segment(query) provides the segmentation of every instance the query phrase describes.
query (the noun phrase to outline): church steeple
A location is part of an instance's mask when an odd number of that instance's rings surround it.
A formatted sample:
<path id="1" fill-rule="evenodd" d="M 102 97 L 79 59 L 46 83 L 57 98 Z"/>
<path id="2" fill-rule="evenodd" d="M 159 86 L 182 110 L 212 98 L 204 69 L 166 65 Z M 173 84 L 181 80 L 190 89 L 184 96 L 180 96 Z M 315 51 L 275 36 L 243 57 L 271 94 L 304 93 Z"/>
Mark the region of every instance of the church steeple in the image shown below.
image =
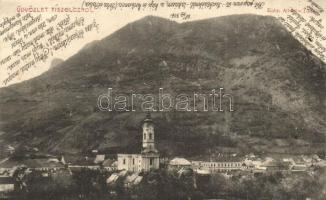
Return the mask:
<path id="1" fill-rule="evenodd" d="M 119 154 L 117 155 L 118 159 L 118 170 L 122 170 L 125 169 L 129 171 L 136 172 L 146 171 L 147 172 L 153 169 L 159 169 L 160 165 L 160 160 L 159 153 L 155 147 L 155 146 L 154 123 L 149 113 L 147 113 L 146 118 L 143 120 L 142 125 L 142 150 L 140 154 Z"/>
<path id="2" fill-rule="evenodd" d="M 143 121 L 142 130 L 143 128 L 143 133 L 142 138 L 143 138 L 142 142 L 143 152 L 157 152 L 156 148 L 155 147 L 155 140 L 154 127 L 154 123 L 151 117 L 150 113 L 147 113 L 145 120 Z"/>

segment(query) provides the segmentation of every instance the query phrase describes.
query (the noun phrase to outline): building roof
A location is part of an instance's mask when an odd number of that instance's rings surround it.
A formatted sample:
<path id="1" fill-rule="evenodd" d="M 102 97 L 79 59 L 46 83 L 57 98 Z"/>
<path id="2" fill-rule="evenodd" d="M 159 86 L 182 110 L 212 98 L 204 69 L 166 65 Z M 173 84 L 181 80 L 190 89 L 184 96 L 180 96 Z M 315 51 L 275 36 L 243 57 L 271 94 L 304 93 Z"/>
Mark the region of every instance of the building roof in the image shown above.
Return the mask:
<path id="1" fill-rule="evenodd" d="M 56 158 L 51 158 L 47 160 L 49 161 L 47 162 L 52 162 L 59 163 L 60 161 Z"/>
<path id="2" fill-rule="evenodd" d="M 267 167 L 276 167 L 280 168 L 289 169 L 289 168 L 291 164 L 290 162 L 276 161 L 274 160 L 263 164 L 262 166 Z"/>
<path id="3" fill-rule="evenodd" d="M 125 178 L 125 183 L 131 183 L 135 181 L 138 176 L 138 173 L 134 173 L 130 175 Z"/>
<path id="4" fill-rule="evenodd" d="M 181 158 L 177 157 L 173 159 L 168 163 L 171 165 L 177 165 L 188 166 L 192 164 L 187 160 L 185 158 Z"/>
<path id="5" fill-rule="evenodd" d="M 108 184 L 112 184 L 116 183 L 119 178 L 123 179 L 124 183 L 125 184 L 129 186 L 139 184 L 142 180 L 144 178 L 137 173 L 135 173 L 128 175 L 127 176 L 127 171 L 125 170 L 118 173 L 113 173 L 108 179 L 107 177 L 106 183 Z"/>
<path id="6" fill-rule="evenodd" d="M 105 167 L 112 167 L 113 165 L 116 161 L 113 159 L 107 159 L 103 161 L 102 165 Z"/>
<path id="7" fill-rule="evenodd" d="M 295 165 L 297 166 L 292 166 L 291 170 L 296 171 L 303 171 L 307 170 L 307 167 L 303 165 Z"/>
<path id="8" fill-rule="evenodd" d="M 1 177 L 5 176 L 9 176 L 9 177 L 13 176 L 14 172 L 15 172 L 15 168 L 3 169 L 4 168 L 1 169 L 0 167 L 0 176 L 3 176 Z"/>
<path id="9" fill-rule="evenodd" d="M 227 162 L 225 163 L 232 162 L 239 162 L 246 161 L 241 157 L 237 157 L 239 156 L 233 157 L 224 156 L 220 156 L 218 157 L 214 157 L 209 159 L 197 160 L 191 161 L 194 162 L 205 163 L 222 162 Z"/>
<path id="10" fill-rule="evenodd" d="M 14 184 L 15 182 L 13 178 L 11 177 L 0 177 L 0 184 Z"/>
<path id="11" fill-rule="evenodd" d="M 301 157 L 295 156 L 297 157 L 293 157 L 294 162 L 297 164 L 302 164 L 306 163 L 304 159 Z"/>
<path id="12" fill-rule="evenodd" d="M 28 159 L 16 160 L 10 159 L 5 162 L 0 164 L 0 168 L 11 168 L 18 167 L 37 168 L 54 168 L 63 167 L 63 164 L 59 162 L 54 162 L 50 159 L 46 158 L 42 158 L 40 159 Z"/>
<path id="13" fill-rule="evenodd" d="M 244 160 L 243 158 L 236 156 L 235 157 L 231 156 L 218 156 L 220 157 L 215 157 L 211 159 L 211 162 L 240 162 Z"/>
<path id="14" fill-rule="evenodd" d="M 71 159 L 69 160 L 72 165 L 87 166 L 98 166 L 98 164 L 94 163 L 95 158 L 93 157 L 78 157 L 75 159 Z"/>
<path id="15" fill-rule="evenodd" d="M 105 159 L 105 155 L 99 154 L 97 155 L 96 156 L 96 157 L 94 161 L 94 163 L 100 163 L 104 161 Z"/>
<path id="16" fill-rule="evenodd" d="M 118 180 L 119 176 L 117 173 L 113 173 L 106 181 L 107 184 L 111 184 L 116 182 Z"/>
<path id="17" fill-rule="evenodd" d="M 200 169 L 197 169 L 194 171 L 198 174 L 203 175 L 207 175 L 211 173 L 207 170 Z"/>
<path id="18" fill-rule="evenodd" d="M 123 170 L 121 171 L 120 171 L 118 175 L 121 176 L 126 176 L 128 171 L 127 170 Z"/>
<path id="19" fill-rule="evenodd" d="M 220 154 L 216 155 L 206 155 L 193 157 L 192 160 L 196 161 L 205 162 L 241 162 L 245 160 L 245 157 L 234 154 Z M 250 160 L 252 160 L 251 158 Z"/>
<path id="20" fill-rule="evenodd" d="M 189 167 L 183 167 L 177 172 L 179 175 L 180 176 L 185 175 L 183 176 L 188 176 L 193 174 L 193 170 Z"/>
<path id="21" fill-rule="evenodd" d="M 138 176 L 134 181 L 134 184 L 138 184 L 142 181 L 143 177 L 142 176 Z"/>

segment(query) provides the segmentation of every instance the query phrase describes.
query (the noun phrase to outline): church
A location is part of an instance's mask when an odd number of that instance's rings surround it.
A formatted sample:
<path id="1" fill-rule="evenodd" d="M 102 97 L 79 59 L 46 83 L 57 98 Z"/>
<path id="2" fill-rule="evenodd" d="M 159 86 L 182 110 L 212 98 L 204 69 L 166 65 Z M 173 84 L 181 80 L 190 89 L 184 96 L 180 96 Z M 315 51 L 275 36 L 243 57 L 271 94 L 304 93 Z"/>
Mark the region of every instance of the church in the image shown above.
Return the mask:
<path id="1" fill-rule="evenodd" d="M 148 114 L 143 122 L 142 127 L 142 149 L 140 154 L 119 154 L 117 155 L 118 161 L 118 170 L 125 170 L 134 172 L 149 171 L 153 169 L 159 169 L 159 155 L 158 151 L 155 146 L 154 121 L 151 118 L 150 114 Z"/>

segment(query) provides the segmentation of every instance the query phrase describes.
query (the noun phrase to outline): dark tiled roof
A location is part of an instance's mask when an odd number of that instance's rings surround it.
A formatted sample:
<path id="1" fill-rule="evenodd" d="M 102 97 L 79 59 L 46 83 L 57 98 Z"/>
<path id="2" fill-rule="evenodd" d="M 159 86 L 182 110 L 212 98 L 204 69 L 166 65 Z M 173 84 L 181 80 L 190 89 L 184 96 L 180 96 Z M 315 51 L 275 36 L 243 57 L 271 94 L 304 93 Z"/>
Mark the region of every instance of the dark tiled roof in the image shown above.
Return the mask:
<path id="1" fill-rule="evenodd" d="M 199 160 L 198 159 L 194 161 L 210 162 L 240 162 L 244 160 L 242 157 L 231 157 L 225 156 L 221 156 L 219 157 L 215 157 Z"/>
<path id="2" fill-rule="evenodd" d="M 15 181 L 14 180 L 12 177 L 0 177 L 0 184 L 14 184 Z"/>

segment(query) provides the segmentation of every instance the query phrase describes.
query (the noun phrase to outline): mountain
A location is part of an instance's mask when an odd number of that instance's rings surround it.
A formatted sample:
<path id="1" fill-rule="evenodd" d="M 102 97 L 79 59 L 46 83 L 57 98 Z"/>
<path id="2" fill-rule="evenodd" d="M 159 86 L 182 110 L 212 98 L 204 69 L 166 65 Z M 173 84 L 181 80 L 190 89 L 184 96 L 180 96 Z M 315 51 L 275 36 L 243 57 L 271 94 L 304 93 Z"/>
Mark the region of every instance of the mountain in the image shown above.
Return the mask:
<path id="1" fill-rule="evenodd" d="M 51 68 L 55 67 L 59 65 L 64 62 L 64 60 L 59 58 L 55 58 L 51 61 L 50 68 Z"/>
<path id="2" fill-rule="evenodd" d="M 164 88 L 164 92 L 172 94 L 203 92 L 222 87 L 234 97 L 234 112 L 161 112 L 151 113 L 156 125 L 158 148 L 163 155 L 175 155 L 198 156 L 223 152 L 233 152 L 280 153 L 284 154 L 313 153 L 323 151 L 326 142 L 325 97 L 326 66 L 291 35 L 274 17 L 253 15 L 233 15 L 184 23 L 180 24 L 163 18 L 149 16 L 129 24 L 105 38 L 92 43 L 56 67 L 33 79 L 0 89 L 0 113 L 1 143 L 10 144 L 18 148 L 26 146 L 35 147 L 46 152 L 79 154 L 95 148 L 109 152 L 136 151 L 140 148 L 140 123 L 146 114 L 142 112 L 101 112 L 97 107 L 97 97 L 107 92 L 109 87 L 121 94 L 130 94 L 132 90 L 142 94 L 157 94 L 160 87 Z"/>

